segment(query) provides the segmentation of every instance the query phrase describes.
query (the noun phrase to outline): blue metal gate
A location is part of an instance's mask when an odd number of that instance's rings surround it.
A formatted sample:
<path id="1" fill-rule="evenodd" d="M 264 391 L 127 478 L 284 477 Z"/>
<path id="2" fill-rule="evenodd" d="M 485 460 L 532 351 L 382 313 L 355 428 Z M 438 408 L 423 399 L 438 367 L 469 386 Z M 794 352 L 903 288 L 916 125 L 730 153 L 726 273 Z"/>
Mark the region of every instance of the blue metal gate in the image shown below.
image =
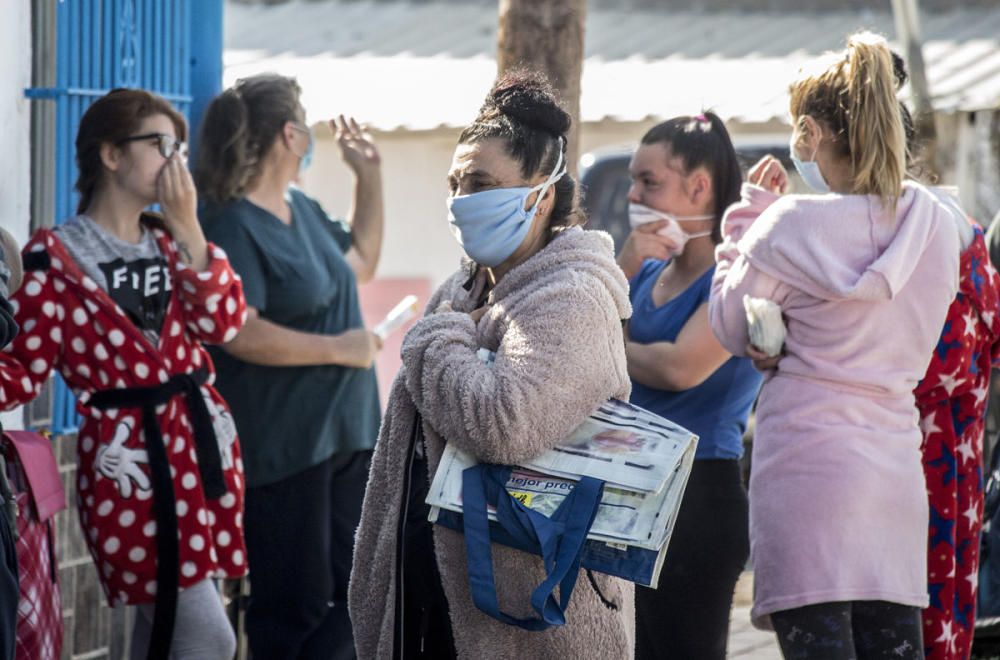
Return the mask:
<path id="1" fill-rule="evenodd" d="M 79 122 L 86 108 L 96 99 L 115 87 L 141 87 L 167 98 L 190 120 L 192 77 L 192 34 L 215 34 L 219 60 L 213 70 L 219 71 L 221 60 L 221 0 L 59 0 L 55 17 L 55 86 L 27 89 L 28 98 L 55 103 L 54 143 L 48 156 L 54 164 L 54 223 L 61 223 L 75 212 L 78 195 L 73 189 L 76 175 L 74 142 Z M 53 402 L 52 431 L 56 433 L 74 432 L 78 424 L 72 394 L 57 374 Z M 205 25 L 197 14 L 205 11 L 194 3 L 217 7 L 216 25 Z M 220 80 L 209 87 L 218 87 Z"/>

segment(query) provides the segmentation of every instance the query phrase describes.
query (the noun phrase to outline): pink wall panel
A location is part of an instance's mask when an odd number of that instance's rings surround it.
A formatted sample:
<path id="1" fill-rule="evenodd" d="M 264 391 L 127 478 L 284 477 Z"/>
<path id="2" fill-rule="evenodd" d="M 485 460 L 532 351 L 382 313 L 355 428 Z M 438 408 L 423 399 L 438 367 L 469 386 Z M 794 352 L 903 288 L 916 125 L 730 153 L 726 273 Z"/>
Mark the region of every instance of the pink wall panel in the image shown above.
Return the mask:
<path id="1" fill-rule="evenodd" d="M 366 327 L 373 328 L 404 296 L 412 294 L 418 297 L 418 307 L 421 316 L 431 292 L 429 278 L 379 278 L 359 288 L 362 311 Z M 387 338 L 376 363 L 380 397 L 384 410 L 392 381 L 400 367 L 400 350 L 403 337 L 416 320 L 416 318 Z"/>

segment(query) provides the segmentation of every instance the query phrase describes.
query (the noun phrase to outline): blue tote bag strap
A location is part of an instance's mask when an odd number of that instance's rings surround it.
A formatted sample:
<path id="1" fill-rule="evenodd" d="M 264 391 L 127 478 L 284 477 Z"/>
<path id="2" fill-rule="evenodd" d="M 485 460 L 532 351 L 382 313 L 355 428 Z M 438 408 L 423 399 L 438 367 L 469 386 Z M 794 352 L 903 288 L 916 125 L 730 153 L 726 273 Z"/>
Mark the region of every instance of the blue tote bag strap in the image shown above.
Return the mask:
<path id="1" fill-rule="evenodd" d="M 601 500 L 604 482 L 590 477 L 582 477 L 550 518 L 529 509 L 504 490 L 511 473 L 511 467 L 480 464 L 463 471 L 463 520 L 471 593 L 474 602 L 479 609 L 498 620 L 527 630 L 538 631 L 565 623 L 565 612 L 578 575 L 583 547 Z M 531 594 L 531 603 L 538 617 L 517 618 L 502 612 L 499 607 L 494 576 L 487 507 L 488 503 L 496 506 L 497 522 L 524 547 L 536 548 L 542 559 L 547 577 Z M 553 593 L 558 585 L 559 591 L 558 601 Z"/>

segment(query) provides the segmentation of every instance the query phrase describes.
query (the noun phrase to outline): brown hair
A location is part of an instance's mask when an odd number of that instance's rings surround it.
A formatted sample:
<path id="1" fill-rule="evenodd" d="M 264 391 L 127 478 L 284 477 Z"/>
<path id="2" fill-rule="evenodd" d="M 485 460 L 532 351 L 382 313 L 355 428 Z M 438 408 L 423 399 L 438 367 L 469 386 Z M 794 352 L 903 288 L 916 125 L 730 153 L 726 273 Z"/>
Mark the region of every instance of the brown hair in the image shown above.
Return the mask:
<path id="1" fill-rule="evenodd" d="M 541 173 L 549 174 L 553 171 L 561 155 L 563 159 L 562 168 L 566 167 L 566 135 L 571 125 L 571 117 L 562 106 L 549 82 L 542 74 L 522 69 L 514 69 L 498 78 L 483 104 L 476 119 L 460 133 L 459 144 L 472 144 L 486 139 L 499 138 L 505 143 L 507 153 L 519 163 L 522 176 L 529 179 Z M 578 203 L 578 184 L 567 171 L 552 187 L 554 191 L 554 201 L 549 220 L 550 230 L 585 223 L 585 216 Z"/>
<path id="2" fill-rule="evenodd" d="M 906 172 L 906 140 L 896 92 L 896 78 L 891 52 L 884 38 L 869 32 L 860 32 L 849 37 L 847 49 L 819 72 L 804 74 L 790 86 L 791 99 L 790 108 L 793 119 L 799 123 L 807 115 L 825 124 L 833 132 L 833 140 L 839 154 L 850 160 L 853 179 L 852 193 L 877 195 L 893 209 L 902 191 L 902 185 Z"/>
<path id="3" fill-rule="evenodd" d="M 104 173 L 104 167 L 101 158 L 101 146 L 107 143 L 116 144 L 133 135 L 139 128 L 143 120 L 156 115 L 166 115 L 174 125 L 177 139 L 187 141 L 187 125 L 183 116 L 166 99 L 141 89 L 116 88 L 98 99 L 87 109 L 81 120 L 76 139 L 76 161 L 78 169 L 78 177 L 74 187 L 81 194 L 76 213 L 83 213 L 90 205 Z"/>
<path id="4" fill-rule="evenodd" d="M 213 100 L 207 108 L 201 127 L 197 160 L 194 170 L 194 178 L 200 195 L 212 202 L 223 203 L 243 196 L 260 174 L 259 163 L 270 148 L 286 122 L 299 120 L 301 90 L 295 79 L 275 74 L 261 74 L 240 80 Z"/>
<path id="5" fill-rule="evenodd" d="M 737 154 L 725 124 L 717 114 L 706 111 L 696 116 L 678 116 L 660 123 L 648 130 L 641 140 L 642 145 L 662 144 L 668 149 L 670 154 L 681 159 L 686 174 L 699 167 L 705 167 L 711 175 L 712 184 L 714 220 L 711 239 L 717 244 L 722 242 L 721 223 L 727 207 L 740 200 L 740 192 L 743 178 Z"/>

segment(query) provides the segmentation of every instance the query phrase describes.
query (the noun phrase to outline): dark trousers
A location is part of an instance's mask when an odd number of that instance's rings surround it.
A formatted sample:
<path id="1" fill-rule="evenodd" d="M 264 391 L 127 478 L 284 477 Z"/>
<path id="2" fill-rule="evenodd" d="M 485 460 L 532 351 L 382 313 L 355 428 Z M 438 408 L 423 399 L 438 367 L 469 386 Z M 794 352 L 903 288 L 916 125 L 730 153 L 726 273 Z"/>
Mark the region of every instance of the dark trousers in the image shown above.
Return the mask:
<path id="1" fill-rule="evenodd" d="M 414 457 L 403 504 L 405 514 L 401 543 L 398 547 L 397 565 L 402 574 L 396 575 L 396 624 L 393 649 L 393 659 L 453 660 L 457 657 L 451 625 L 449 608 L 442 584 L 433 542 L 432 524 L 428 521 L 429 507 L 425 502 L 429 491 L 429 477 L 426 459 Z M 421 424 L 419 415 L 416 423 Z"/>
<path id="2" fill-rule="evenodd" d="M 783 656 L 787 660 L 864 660 L 880 658 L 897 658 L 901 660 L 922 660 L 924 656 L 922 637 L 921 612 L 919 608 L 880 601 L 850 601 L 825 603 L 772 613 L 771 618 Z"/>
<path id="3" fill-rule="evenodd" d="M 668 659 L 673 660 L 725 660 L 732 600 L 735 586 L 749 556 L 748 515 L 748 499 L 741 478 L 739 463 L 735 460 L 695 460 L 661 573 L 657 589 L 636 587 L 636 660 Z"/>
<path id="4" fill-rule="evenodd" d="M 335 455 L 323 463 L 276 483 L 247 489 L 245 509 L 245 532 L 249 563 L 251 594 L 246 623 L 253 660 L 292 659 L 341 660 L 355 658 L 353 634 L 347 607 L 347 593 L 352 563 L 354 535 L 359 522 L 372 451 L 362 451 Z"/>
<path id="5" fill-rule="evenodd" d="M 15 656 L 16 628 L 19 598 L 19 581 L 16 548 L 16 543 L 10 526 L 4 512 L 0 509 L 0 660 L 12 660 Z M 0 497 L 0 505 L 4 499 Z"/>

